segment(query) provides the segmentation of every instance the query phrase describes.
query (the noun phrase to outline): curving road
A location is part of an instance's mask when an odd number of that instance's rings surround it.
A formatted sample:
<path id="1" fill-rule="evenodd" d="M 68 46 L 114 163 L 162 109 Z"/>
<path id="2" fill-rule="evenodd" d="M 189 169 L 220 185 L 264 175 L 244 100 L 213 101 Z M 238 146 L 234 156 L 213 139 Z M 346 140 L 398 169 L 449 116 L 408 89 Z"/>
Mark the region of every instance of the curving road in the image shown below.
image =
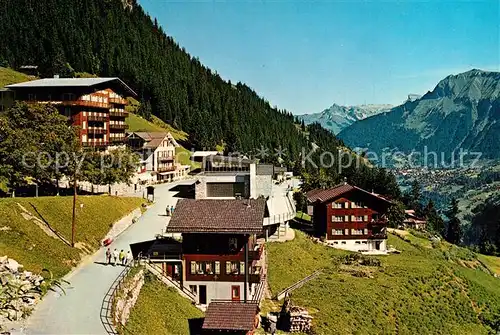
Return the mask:
<path id="1" fill-rule="evenodd" d="M 105 247 L 101 249 L 67 276 L 64 278 L 70 282 L 65 295 L 49 292 L 36 308 L 33 313 L 20 328 L 11 333 L 15 334 L 106 334 L 100 319 L 100 310 L 102 301 L 112 283 L 124 268 L 120 266 L 108 266 L 95 263 L 105 261 Z M 151 239 L 165 227 L 168 219 L 165 215 L 165 206 L 175 204 L 178 200 L 175 196 L 177 192 L 169 191 L 173 187 L 180 184 L 192 184 L 192 180 L 187 180 L 174 183 L 155 186 L 155 204 L 139 218 L 138 222 L 131 226 L 116 239 L 111 246 L 113 248 L 129 250 L 129 244 Z"/>

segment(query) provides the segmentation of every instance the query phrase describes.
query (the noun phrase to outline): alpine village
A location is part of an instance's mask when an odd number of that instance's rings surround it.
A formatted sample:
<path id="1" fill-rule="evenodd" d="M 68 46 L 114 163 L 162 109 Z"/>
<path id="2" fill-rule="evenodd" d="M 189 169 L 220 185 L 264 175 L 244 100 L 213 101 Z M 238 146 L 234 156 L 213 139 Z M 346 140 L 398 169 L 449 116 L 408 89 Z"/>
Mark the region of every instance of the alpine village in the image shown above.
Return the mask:
<path id="1" fill-rule="evenodd" d="M 498 123 L 500 119 L 500 73 L 476 69 L 445 77 L 425 95 L 410 94 L 399 106 L 333 106 L 320 113 L 300 115 L 275 107 L 244 83 L 222 78 L 164 32 L 164 26 L 135 0 L 0 0 L 0 319 L 1 334 L 500 334 L 500 177 Z M 485 153 L 479 166 L 413 167 L 409 161 L 382 165 L 359 147 L 376 152 L 398 148 L 407 153 L 425 146 L 464 147 Z M 471 115 L 463 134 L 451 127 Z"/>

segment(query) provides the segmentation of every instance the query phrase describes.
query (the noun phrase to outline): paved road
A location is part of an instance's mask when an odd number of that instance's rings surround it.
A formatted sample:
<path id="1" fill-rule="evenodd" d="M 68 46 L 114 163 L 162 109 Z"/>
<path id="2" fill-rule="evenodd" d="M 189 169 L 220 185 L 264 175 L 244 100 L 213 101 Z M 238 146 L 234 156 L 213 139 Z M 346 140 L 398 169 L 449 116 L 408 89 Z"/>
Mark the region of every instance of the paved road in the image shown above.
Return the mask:
<path id="1" fill-rule="evenodd" d="M 102 248 L 88 260 L 66 278 L 71 284 L 66 290 L 66 296 L 50 292 L 37 307 L 20 331 L 13 333 L 24 334 L 106 334 L 100 320 L 100 309 L 103 298 L 115 279 L 124 268 L 120 266 L 107 266 L 94 263 L 105 261 L 105 249 Z M 168 190 L 178 184 L 189 184 L 193 181 L 182 181 L 171 184 L 165 184 L 157 186 L 155 192 L 155 204 L 133 225 L 116 239 L 112 244 L 113 248 L 129 250 L 129 244 L 151 239 L 165 227 L 167 220 L 165 213 L 166 205 L 176 204 L 177 199 L 173 196 L 177 193 Z"/>

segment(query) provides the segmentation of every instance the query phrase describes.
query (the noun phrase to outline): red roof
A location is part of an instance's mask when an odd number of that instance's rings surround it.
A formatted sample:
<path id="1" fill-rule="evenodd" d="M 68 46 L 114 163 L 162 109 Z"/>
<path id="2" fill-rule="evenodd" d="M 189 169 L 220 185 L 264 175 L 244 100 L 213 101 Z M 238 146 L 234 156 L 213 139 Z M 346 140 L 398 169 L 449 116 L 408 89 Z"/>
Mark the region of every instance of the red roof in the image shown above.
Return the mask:
<path id="1" fill-rule="evenodd" d="M 167 233 L 231 233 L 250 234 L 263 232 L 263 220 L 266 206 L 266 202 L 264 198 L 256 199 L 233 200 L 203 199 L 182 199 L 178 201 L 176 208 L 166 230 Z"/>
<path id="2" fill-rule="evenodd" d="M 308 201 L 312 203 L 317 202 L 322 203 L 333 199 L 353 190 L 357 190 L 378 198 L 385 201 L 390 203 L 389 200 L 377 194 L 369 192 L 359 187 L 350 185 L 346 183 L 343 183 L 329 189 L 318 189 L 312 190 L 306 194 Z"/>
<path id="3" fill-rule="evenodd" d="M 258 304 L 254 303 L 234 302 L 218 302 L 214 301 L 209 304 L 205 314 L 205 317 L 202 329 L 207 330 L 218 330 L 241 331 L 249 331 L 254 329 L 255 323 L 255 317 L 258 312 Z"/>

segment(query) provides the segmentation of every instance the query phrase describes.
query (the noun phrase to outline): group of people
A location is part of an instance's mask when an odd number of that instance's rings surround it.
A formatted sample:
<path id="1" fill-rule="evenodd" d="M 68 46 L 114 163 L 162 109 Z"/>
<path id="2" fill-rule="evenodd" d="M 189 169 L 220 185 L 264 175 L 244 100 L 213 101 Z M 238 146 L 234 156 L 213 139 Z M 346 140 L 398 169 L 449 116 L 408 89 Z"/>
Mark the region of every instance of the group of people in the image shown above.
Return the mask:
<path id="1" fill-rule="evenodd" d="M 133 257 L 130 251 L 129 250 L 126 254 L 123 248 L 119 253 L 116 247 L 112 253 L 109 247 L 106 251 L 106 263 L 108 264 L 112 264 L 115 266 L 119 263 L 124 266 L 128 265 L 132 262 L 133 258 Z"/>
<path id="2" fill-rule="evenodd" d="M 169 207 L 167 204 L 166 210 L 166 214 L 167 216 L 171 216 L 173 214 L 174 210 L 174 206 L 172 205 Z"/>

